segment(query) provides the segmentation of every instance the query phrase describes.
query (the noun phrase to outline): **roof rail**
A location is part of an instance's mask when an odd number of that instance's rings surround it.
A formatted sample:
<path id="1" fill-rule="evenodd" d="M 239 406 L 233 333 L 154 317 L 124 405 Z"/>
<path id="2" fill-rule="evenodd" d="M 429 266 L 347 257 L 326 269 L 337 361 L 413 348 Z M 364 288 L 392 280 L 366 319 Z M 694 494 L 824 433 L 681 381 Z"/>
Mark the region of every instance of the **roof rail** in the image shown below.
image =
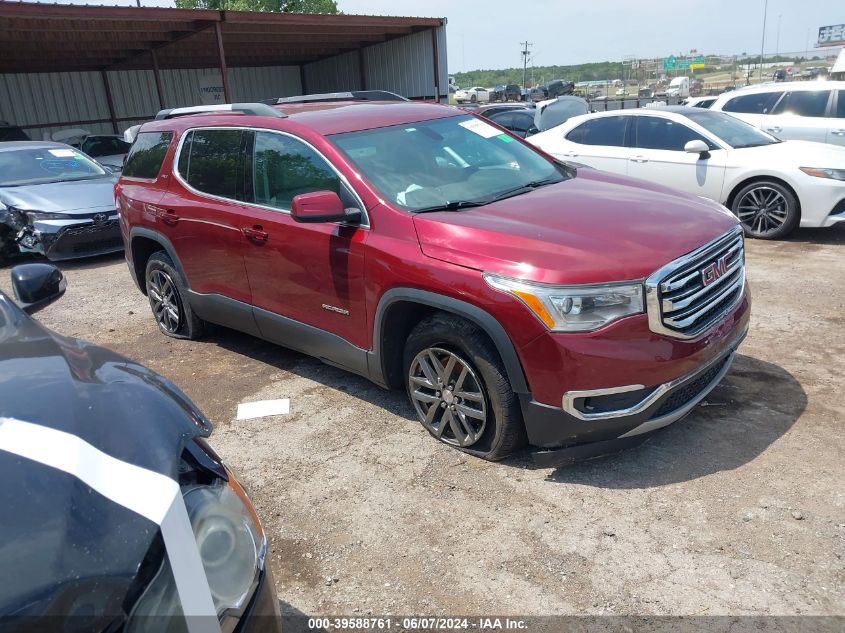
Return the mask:
<path id="1" fill-rule="evenodd" d="M 305 103 L 347 101 L 409 101 L 409 99 L 392 92 L 381 90 L 363 90 L 361 91 L 352 91 L 305 95 L 276 98 L 262 101 L 263 104 L 271 105 Z"/>
<path id="2" fill-rule="evenodd" d="M 261 116 L 268 116 L 278 118 L 285 118 L 286 115 L 264 103 L 236 103 L 232 104 L 204 105 L 160 110 L 155 117 L 155 120 L 161 120 L 170 119 L 176 117 L 204 113 L 221 113 L 238 112 L 246 115 Z"/>

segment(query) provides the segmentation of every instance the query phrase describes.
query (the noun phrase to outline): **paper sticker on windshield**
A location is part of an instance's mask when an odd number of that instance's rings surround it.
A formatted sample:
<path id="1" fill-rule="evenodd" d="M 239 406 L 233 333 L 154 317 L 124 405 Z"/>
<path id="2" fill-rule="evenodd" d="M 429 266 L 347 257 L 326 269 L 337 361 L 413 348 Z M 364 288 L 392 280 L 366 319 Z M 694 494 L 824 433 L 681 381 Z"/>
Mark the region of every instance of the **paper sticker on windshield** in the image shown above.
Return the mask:
<path id="1" fill-rule="evenodd" d="M 484 138 L 490 138 L 501 134 L 500 130 L 482 121 L 475 119 L 462 122 L 459 125 L 478 135 L 482 136 Z"/>
<path id="2" fill-rule="evenodd" d="M 51 149 L 48 150 L 50 154 L 56 157 L 66 158 L 70 157 L 71 158 L 77 156 L 76 152 L 70 149 Z"/>

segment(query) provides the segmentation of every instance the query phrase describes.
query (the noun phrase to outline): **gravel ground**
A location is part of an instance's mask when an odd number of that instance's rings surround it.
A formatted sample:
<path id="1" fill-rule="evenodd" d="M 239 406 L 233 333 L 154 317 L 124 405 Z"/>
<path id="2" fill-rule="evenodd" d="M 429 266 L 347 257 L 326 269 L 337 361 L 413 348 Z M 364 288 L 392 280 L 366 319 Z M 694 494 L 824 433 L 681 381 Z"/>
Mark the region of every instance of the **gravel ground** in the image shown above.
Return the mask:
<path id="1" fill-rule="evenodd" d="M 363 380 L 305 356 L 223 329 L 198 342 L 171 340 L 157 332 L 144 297 L 135 289 L 121 257 L 62 264 L 70 284 L 64 299 L 38 314 L 42 322 L 59 332 L 95 341 L 150 366 L 175 381 L 216 423 L 211 443 L 248 485 L 265 524 L 279 597 L 288 612 L 312 615 L 435 614 L 845 615 L 843 548 L 845 517 L 842 377 L 845 367 L 845 227 L 802 231 L 785 243 L 748 242 L 748 271 L 754 301 L 751 331 L 725 381 L 692 414 L 636 449 L 588 463 L 555 470 L 534 468 L 527 452 L 497 465 L 473 459 L 432 440 L 417 423 L 403 393 L 387 392 Z M 237 403 L 281 397 L 291 398 L 290 415 L 235 422 Z M 8 291 L 8 273 L 3 272 L 0 287 Z"/>

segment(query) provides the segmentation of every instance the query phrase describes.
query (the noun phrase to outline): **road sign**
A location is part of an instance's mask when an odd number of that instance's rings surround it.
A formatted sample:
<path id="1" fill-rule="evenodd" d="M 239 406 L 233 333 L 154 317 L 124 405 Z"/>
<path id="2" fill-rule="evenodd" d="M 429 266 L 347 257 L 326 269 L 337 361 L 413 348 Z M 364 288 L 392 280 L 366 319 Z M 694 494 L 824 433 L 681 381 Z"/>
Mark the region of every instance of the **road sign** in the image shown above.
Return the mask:
<path id="1" fill-rule="evenodd" d="M 693 57 L 688 57 L 676 58 L 674 55 L 664 59 L 663 64 L 663 69 L 666 70 L 685 69 L 698 68 L 703 68 L 705 64 L 705 57 L 700 55 Z"/>
<path id="2" fill-rule="evenodd" d="M 845 24 L 839 24 L 837 25 L 832 25 L 819 28 L 818 37 L 818 46 L 820 47 L 845 45 Z"/>

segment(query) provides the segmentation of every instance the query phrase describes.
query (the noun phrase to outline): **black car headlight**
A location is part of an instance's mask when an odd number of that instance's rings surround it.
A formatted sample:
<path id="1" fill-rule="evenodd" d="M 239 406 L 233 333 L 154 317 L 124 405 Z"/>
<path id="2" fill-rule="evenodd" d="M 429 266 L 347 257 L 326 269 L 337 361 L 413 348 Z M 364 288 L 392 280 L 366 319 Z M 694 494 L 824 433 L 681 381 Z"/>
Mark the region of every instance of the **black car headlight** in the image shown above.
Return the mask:
<path id="1" fill-rule="evenodd" d="M 266 538 L 256 513 L 246 493 L 230 472 L 228 483 L 218 479 L 211 485 L 195 486 L 184 491 L 184 499 L 217 613 L 222 617 L 230 613 L 239 614 L 247 604 L 258 582 L 259 573 L 263 566 L 267 548 Z"/>
<path id="2" fill-rule="evenodd" d="M 217 479 L 208 484 L 193 484 L 182 487 L 184 501 L 215 608 L 224 633 L 233 630 L 256 589 L 267 551 L 267 541 L 256 512 L 245 491 L 231 473 L 227 471 L 228 481 Z M 182 608 L 169 561 L 166 554 L 161 567 L 133 608 L 126 626 L 126 633 L 151 633 L 156 632 L 179 633 L 186 631 Z"/>

